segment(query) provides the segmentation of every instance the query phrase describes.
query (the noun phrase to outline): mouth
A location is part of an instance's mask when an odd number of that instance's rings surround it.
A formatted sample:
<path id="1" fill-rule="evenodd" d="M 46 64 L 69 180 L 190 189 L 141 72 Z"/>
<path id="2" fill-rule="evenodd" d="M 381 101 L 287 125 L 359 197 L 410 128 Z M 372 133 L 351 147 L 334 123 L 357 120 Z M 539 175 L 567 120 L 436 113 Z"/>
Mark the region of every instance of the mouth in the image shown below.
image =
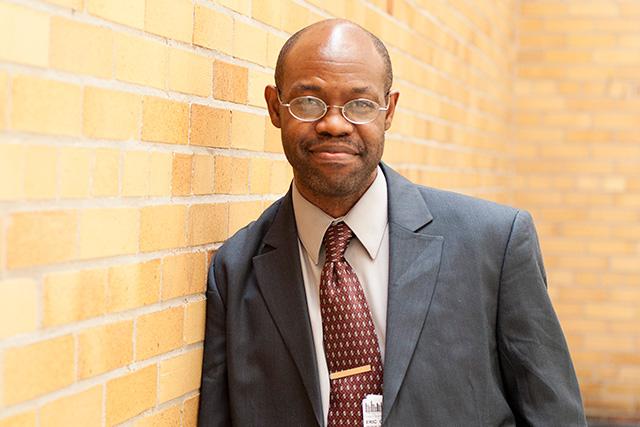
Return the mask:
<path id="1" fill-rule="evenodd" d="M 312 150 L 311 154 L 315 160 L 322 162 L 335 163 L 343 163 L 348 162 L 353 160 L 357 157 L 357 153 L 353 150 Z"/>
<path id="2" fill-rule="evenodd" d="M 360 155 L 359 151 L 353 145 L 349 145 L 337 143 L 325 144 L 327 143 L 320 143 L 309 148 L 308 152 L 312 154 L 316 159 L 326 161 L 332 161 L 336 162 L 350 160 Z"/>

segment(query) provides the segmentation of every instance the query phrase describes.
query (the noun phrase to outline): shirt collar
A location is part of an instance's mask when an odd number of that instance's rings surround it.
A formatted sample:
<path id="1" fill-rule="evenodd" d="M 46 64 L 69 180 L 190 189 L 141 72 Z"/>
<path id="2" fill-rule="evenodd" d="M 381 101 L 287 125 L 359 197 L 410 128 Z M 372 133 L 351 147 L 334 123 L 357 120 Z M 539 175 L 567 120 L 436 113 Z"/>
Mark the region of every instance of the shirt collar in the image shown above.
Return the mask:
<path id="1" fill-rule="evenodd" d="M 388 220 L 387 211 L 387 187 L 384 175 L 378 166 L 376 177 L 371 185 L 363 195 L 345 216 L 338 218 L 333 218 L 304 198 L 299 192 L 294 182 L 292 187 L 292 199 L 298 234 L 304 248 L 314 264 L 318 265 L 324 235 L 329 226 L 334 222 L 343 221 L 350 227 L 354 234 L 365 248 L 372 259 L 376 258 L 379 249 L 386 229 Z"/>

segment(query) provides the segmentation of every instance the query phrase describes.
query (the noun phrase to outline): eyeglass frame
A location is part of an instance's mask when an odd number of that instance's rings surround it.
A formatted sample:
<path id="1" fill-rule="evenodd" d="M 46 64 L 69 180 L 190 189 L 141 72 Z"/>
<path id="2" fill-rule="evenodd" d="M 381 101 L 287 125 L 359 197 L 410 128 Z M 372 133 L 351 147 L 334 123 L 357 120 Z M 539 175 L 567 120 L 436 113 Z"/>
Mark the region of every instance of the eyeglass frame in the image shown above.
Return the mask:
<path id="1" fill-rule="evenodd" d="M 339 108 L 344 119 L 350 123 L 356 125 L 367 124 L 372 122 L 377 119 L 377 115 L 370 120 L 362 122 L 349 119 L 344 112 L 344 107 L 348 104 L 355 101 L 364 100 L 379 105 L 378 103 L 370 99 L 364 98 L 358 98 L 350 100 L 341 106 L 339 105 L 329 105 L 321 98 L 311 95 L 304 95 L 293 98 L 289 103 L 283 103 L 280 97 L 280 92 L 279 88 L 276 88 L 277 98 L 281 106 L 286 107 L 292 117 L 300 121 L 309 123 L 317 121 L 325 117 L 331 107 Z M 299 98 L 312 98 L 321 101 L 325 107 L 325 111 L 320 117 L 313 119 L 304 119 L 300 118 L 293 113 L 290 108 L 291 102 Z M 388 111 L 391 102 L 390 98 L 385 107 L 378 107 L 378 115 L 380 111 Z M 385 96 L 386 99 L 390 94 L 390 91 Z"/>

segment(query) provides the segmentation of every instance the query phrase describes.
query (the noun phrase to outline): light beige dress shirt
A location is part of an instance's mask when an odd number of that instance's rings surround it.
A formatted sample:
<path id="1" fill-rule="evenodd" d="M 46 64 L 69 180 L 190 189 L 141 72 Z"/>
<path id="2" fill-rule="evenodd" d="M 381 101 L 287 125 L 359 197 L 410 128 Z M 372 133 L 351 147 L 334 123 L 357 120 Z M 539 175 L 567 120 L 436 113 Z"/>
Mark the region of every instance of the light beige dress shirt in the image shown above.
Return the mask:
<path id="1" fill-rule="evenodd" d="M 299 239 L 298 245 L 307 302 L 318 366 L 323 411 L 326 423 L 328 414 L 330 385 L 329 377 L 323 345 L 322 321 L 320 311 L 319 288 L 321 272 L 324 264 L 325 255 L 322 243 L 325 232 L 333 222 L 344 221 L 355 234 L 346 251 L 345 257 L 357 275 L 368 302 L 379 343 L 382 358 L 384 362 L 384 353 L 389 265 L 389 242 L 387 204 L 387 187 L 384 175 L 378 166 L 376 179 L 365 193 L 346 215 L 340 218 L 333 218 L 305 199 L 298 191 L 294 182 L 292 194 L 293 205 Z"/>

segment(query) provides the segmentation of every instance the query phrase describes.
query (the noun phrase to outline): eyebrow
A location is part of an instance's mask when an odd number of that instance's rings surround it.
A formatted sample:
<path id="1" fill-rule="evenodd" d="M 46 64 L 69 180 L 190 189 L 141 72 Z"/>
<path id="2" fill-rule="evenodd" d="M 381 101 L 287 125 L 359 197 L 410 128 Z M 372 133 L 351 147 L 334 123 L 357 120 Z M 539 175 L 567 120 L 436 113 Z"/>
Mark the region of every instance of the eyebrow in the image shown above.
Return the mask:
<path id="1" fill-rule="evenodd" d="M 321 87 L 317 85 L 300 83 L 296 85 L 291 89 L 295 90 L 300 91 L 313 91 L 317 92 L 321 90 Z"/>
<path id="2" fill-rule="evenodd" d="M 352 92 L 358 94 L 364 94 L 371 93 L 372 91 L 371 86 L 364 86 L 362 87 L 357 87 L 352 89 Z"/>
<path id="3" fill-rule="evenodd" d="M 317 85 L 301 83 L 294 86 L 292 90 L 303 91 L 312 91 L 316 92 L 321 91 L 321 87 Z M 364 86 L 360 87 L 351 88 L 351 92 L 357 94 L 367 94 L 372 92 L 371 86 Z"/>

